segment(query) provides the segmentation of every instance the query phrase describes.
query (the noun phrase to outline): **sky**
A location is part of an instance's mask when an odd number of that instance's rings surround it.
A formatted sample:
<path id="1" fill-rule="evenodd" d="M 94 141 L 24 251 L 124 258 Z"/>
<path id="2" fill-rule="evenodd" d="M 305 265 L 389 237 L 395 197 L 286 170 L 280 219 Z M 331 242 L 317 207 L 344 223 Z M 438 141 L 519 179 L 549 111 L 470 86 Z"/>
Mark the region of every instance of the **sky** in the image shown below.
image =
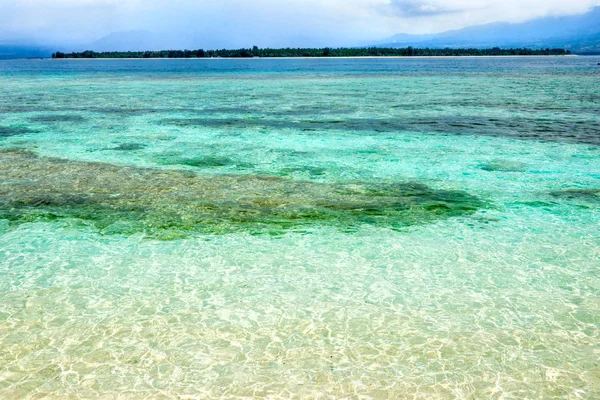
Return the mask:
<path id="1" fill-rule="evenodd" d="M 600 6 L 600 0 L 210 0 L 0 0 L 0 43 L 20 41 L 44 43 L 89 43 L 113 32 L 134 31 L 152 32 L 158 40 L 180 47 L 205 48 L 263 46 L 330 46 L 355 45 L 386 38 L 399 33 L 433 33 L 496 21 L 519 22 L 550 15 L 566 15 L 583 13 L 595 6 Z"/>

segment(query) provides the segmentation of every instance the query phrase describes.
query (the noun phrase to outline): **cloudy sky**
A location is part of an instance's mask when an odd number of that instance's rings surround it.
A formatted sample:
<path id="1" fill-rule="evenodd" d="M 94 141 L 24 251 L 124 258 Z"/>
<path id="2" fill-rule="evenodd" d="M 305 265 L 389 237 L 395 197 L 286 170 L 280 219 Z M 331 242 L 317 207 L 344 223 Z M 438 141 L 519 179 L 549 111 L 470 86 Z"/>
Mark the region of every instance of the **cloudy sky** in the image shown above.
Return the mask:
<path id="1" fill-rule="evenodd" d="M 562 15 L 582 13 L 600 4 L 599 0 L 209 0 L 0 0 L 0 42 L 19 40 L 33 40 L 50 43 L 83 43 L 95 40 L 112 32 L 141 30 L 154 32 L 175 45 L 210 48 L 226 46 L 248 46 L 255 44 L 262 46 L 304 45 L 349 45 L 385 38 L 398 33 L 432 33 L 477 24 L 499 21 L 519 22 L 547 15 Z"/>

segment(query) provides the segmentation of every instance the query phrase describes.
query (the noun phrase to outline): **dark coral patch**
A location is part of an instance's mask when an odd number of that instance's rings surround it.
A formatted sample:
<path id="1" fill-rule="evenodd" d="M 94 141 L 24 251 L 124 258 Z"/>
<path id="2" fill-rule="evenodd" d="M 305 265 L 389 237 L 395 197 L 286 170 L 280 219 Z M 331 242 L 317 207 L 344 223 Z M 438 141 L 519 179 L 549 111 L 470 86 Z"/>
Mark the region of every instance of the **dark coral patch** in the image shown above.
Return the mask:
<path id="1" fill-rule="evenodd" d="M 0 138 L 4 138 L 14 136 L 24 135 L 32 133 L 36 133 L 38 131 L 28 128 L 29 127 L 17 126 L 0 126 Z"/>
<path id="2" fill-rule="evenodd" d="M 30 121 L 36 123 L 80 123 L 86 121 L 86 118 L 78 115 L 58 114 L 50 114 L 46 115 L 43 115 L 30 118 Z"/>
<path id="3" fill-rule="evenodd" d="M 115 147 L 110 149 L 110 150 L 121 151 L 134 151 L 141 150 L 147 147 L 148 146 L 143 144 L 137 143 L 124 143 Z"/>
<path id="4" fill-rule="evenodd" d="M 164 119 L 160 123 L 182 127 L 241 128 L 252 128 L 291 129 L 308 132 L 313 131 L 334 130 L 368 132 L 420 132 L 442 133 L 456 135 L 475 135 L 505 137 L 523 140 L 536 140 L 550 142 L 561 142 L 582 143 L 600 145 L 600 126 L 585 120 L 546 120 L 534 118 L 501 118 L 493 119 L 477 116 L 448 116 L 437 118 L 359 118 L 325 119 L 267 118 L 178 118 Z"/>
<path id="5" fill-rule="evenodd" d="M 326 169 L 322 167 L 312 166 L 304 166 L 300 167 L 292 167 L 284 168 L 280 171 L 282 175 L 307 174 L 313 177 L 323 176 L 326 175 Z"/>
<path id="6" fill-rule="evenodd" d="M 134 108 L 118 107 L 94 107 L 96 108 L 91 108 L 87 111 L 112 115 L 117 115 L 120 117 L 135 116 L 139 116 L 143 115 L 156 113 L 161 112 L 167 112 L 172 110 L 163 110 L 147 108 L 138 109 Z"/>
<path id="7" fill-rule="evenodd" d="M 527 169 L 527 165 L 523 163 L 514 161 L 506 160 L 491 160 L 493 161 L 486 162 L 479 165 L 479 168 L 485 171 L 492 172 L 522 172 Z"/>
<path id="8" fill-rule="evenodd" d="M 180 153 L 166 153 L 154 157 L 154 161 L 160 165 L 178 165 L 199 168 L 215 168 L 230 167 L 240 169 L 251 169 L 255 167 L 253 164 L 222 156 L 212 155 L 187 156 Z"/>
<path id="9" fill-rule="evenodd" d="M 234 164 L 236 163 L 232 160 L 225 157 L 217 157 L 207 156 L 209 157 L 189 158 L 183 158 L 176 161 L 178 164 L 183 165 L 202 168 L 223 167 Z"/>
<path id="10" fill-rule="evenodd" d="M 200 168 L 213 168 L 230 166 L 234 166 L 236 162 L 228 157 L 210 156 L 189 157 L 177 155 L 171 155 L 167 154 L 155 158 L 156 162 L 161 165 L 182 165 Z"/>
<path id="11" fill-rule="evenodd" d="M 600 189 L 594 189 L 567 189 L 555 191 L 551 192 L 550 194 L 553 198 L 558 199 L 569 201 L 591 203 L 600 204 Z"/>

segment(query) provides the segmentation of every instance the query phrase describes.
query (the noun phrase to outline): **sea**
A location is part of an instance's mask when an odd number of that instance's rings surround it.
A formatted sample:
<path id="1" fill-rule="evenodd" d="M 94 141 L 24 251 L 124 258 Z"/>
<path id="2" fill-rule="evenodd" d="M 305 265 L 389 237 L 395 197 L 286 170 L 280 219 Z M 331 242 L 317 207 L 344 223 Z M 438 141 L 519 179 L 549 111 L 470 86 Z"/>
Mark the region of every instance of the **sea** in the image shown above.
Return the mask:
<path id="1" fill-rule="evenodd" d="M 600 57 L 445 58 L 104 60 L 0 60 L 0 399 L 595 399 L 600 393 Z"/>

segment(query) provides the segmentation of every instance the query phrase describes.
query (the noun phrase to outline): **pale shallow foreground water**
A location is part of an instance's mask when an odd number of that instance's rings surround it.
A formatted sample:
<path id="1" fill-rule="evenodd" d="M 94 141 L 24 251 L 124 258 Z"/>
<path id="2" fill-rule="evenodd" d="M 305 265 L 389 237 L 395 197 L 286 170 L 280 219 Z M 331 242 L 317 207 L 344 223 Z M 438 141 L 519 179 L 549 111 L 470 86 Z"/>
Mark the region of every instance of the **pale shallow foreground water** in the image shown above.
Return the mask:
<path id="1" fill-rule="evenodd" d="M 599 58 L 441 59 L 0 61 L 0 399 L 270 398 L 589 399 L 600 398 L 600 73 Z"/>

